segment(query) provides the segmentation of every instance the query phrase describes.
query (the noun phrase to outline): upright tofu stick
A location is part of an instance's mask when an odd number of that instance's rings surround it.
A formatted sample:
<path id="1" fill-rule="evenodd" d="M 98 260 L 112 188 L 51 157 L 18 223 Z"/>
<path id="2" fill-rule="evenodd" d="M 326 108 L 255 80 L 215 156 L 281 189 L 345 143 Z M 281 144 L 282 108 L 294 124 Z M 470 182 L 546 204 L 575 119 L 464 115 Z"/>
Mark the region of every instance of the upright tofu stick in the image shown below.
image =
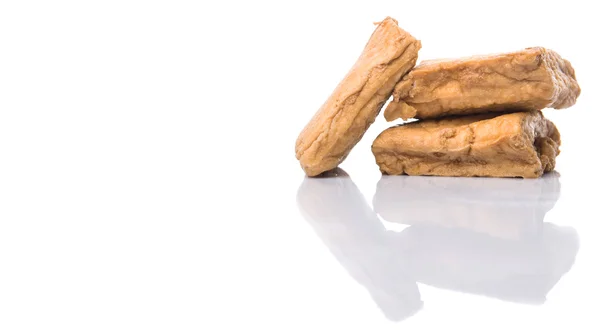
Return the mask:
<path id="1" fill-rule="evenodd" d="M 511 53 L 471 57 L 451 60 L 431 60 L 422 62 L 396 85 L 393 94 L 393 101 L 388 104 L 384 113 L 386 120 L 391 121 L 401 118 L 429 119 L 449 115 L 461 115 L 510 110 L 540 110 L 547 107 L 559 109 L 572 106 L 581 92 L 576 80 L 575 73 L 569 61 L 561 58 L 556 52 L 538 47 Z"/>
<path id="2" fill-rule="evenodd" d="M 505 114 L 492 113 L 435 120 L 424 120 L 390 128 L 382 132 L 373 143 L 372 150 L 382 173 L 393 175 L 404 174 L 415 175 L 463 176 L 512 177 L 537 178 L 554 169 L 555 157 L 559 154 L 560 134 L 552 122 L 544 118 L 540 111 Z"/>
<path id="3" fill-rule="evenodd" d="M 390 95 L 395 85 L 401 77 L 414 67 L 421 44 L 407 32 L 398 27 L 396 20 L 389 17 L 379 23 L 356 63 L 313 117 L 300 134 L 296 142 L 296 156 L 307 176 L 315 176 L 338 166 L 347 156 L 350 151 L 362 137 L 375 118 Z"/>

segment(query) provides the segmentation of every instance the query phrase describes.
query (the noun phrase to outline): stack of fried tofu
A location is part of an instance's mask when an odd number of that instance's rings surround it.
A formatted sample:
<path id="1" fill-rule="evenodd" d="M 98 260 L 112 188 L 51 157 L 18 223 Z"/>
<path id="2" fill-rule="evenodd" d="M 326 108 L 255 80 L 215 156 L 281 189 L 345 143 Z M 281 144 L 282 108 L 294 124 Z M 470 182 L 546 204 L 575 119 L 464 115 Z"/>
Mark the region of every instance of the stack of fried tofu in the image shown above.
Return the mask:
<path id="1" fill-rule="evenodd" d="M 415 67 L 421 42 L 397 26 L 397 21 L 389 17 L 379 23 L 357 62 L 300 134 L 296 143 L 296 156 L 308 176 L 317 176 L 338 166 L 346 157 L 374 120 L 389 97 L 394 95 L 384 112 L 386 121 L 419 119 L 384 130 L 372 143 L 372 151 L 382 173 L 393 175 L 403 174 L 414 175 L 510 177 L 536 178 L 554 169 L 556 157 L 559 153 L 560 135 L 554 124 L 543 116 L 541 110 L 545 108 L 563 109 L 574 105 L 581 91 L 571 64 L 555 52 L 541 47 L 530 48 L 517 52 L 464 58 L 423 61 Z"/>

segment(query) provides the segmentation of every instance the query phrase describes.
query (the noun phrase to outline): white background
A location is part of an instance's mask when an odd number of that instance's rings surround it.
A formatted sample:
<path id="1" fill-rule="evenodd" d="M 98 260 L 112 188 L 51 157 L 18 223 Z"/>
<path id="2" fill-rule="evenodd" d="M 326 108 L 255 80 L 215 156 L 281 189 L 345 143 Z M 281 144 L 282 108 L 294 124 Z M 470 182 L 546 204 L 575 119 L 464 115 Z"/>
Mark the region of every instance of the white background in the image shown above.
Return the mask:
<path id="1" fill-rule="evenodd" d="M 454 328 L 464 331 L 538 331 L 548 329 L 598 331 L 597 302 L 600 295 L 598 258 L 600 252 L 596 161 L 598 108 L 597 11 L 592 1 L 367 1 L 359 2 L 169 1 L 6 1 L 0 2 L 0 331 L 136 331 L 313 330 L 425 331 Z M 423 309 L 399 323 L 386 318 L 363 285 L 357 283 L 301 214 L 295 197 L 305 177 L 294 157 L 294 143 L 299 132 L 357 58 L 374 28 L 373 24 L 387 16 L 395 17 L 401 26 L 422 41 L 421 59 L 512 51 L 531 46 L 550 47 L 572 62 L 583 91 L 576 106 L 565 110 L 549 110 L 544 114 L 556 123 L 564 139 L 557 165 L 561 184 L 560 198 L 544 221 L 575 229 L 580 239 L 575 264 L 549 292 L 543 305 L 526 305 L 419 284 Z M 369 149 L 375 136 L 390 125 L 380 116 L 343 164 L 369 208 L 381 177 Z M 390 231 L 403 231 L 398 225 L 382 221 Z"/>

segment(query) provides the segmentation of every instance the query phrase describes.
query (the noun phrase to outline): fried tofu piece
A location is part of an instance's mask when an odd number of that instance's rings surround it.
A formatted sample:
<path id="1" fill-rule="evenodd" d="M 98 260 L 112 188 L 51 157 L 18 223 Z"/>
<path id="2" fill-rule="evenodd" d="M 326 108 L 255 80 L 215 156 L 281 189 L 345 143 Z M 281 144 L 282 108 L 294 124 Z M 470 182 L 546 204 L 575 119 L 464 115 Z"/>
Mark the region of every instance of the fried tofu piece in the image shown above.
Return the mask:
<path id="1" fill-rule="evenodd" d="M 372 146 L 372 151 L 383 174 L 397 175 L 402 174 L 414 175 L 510 177 L 536 178 L 554 169 L 556 156 L 559 154 L 560 134 L 552 122 L 544 118 L 541 111 L 504 114 L 491 113 L 461 117 L 446 118 L 438 120 L 423 120 L 390 128 L 382 132 L 375 140 Z"/>
<path id="2" fill-rule="evenodd" d="M 391 121 L 401 118 L 406 120 L 410 118 L 427 119 L 450 115 L 462 115 L 482 113 L 493 111 L 520 110 L 539 110 L 546 108 L 562 109 L 574 105 L 580 93 L 574 70 L 570 63 L 555 52 L 541 47 L 535 47 L 512 53 L 467 57 L 468 58 L 423 61 L 401 80 L 396 86 L 393 93 L 393 101 L 389 103 L 384 113 L 386 120 Z"/>
<path id="3" fill-rule="evenodd" d="M 305 127 L 297 139 L 295 150 L 296 156 L 307 176 L 314 176 L 335 168 L 345 159 L 350 151 L 362 137 L 390 96 L 395 85 L 416 63 L 420 42 L 398 26 L 396 20 L 389 17 L 379 23 L 356 63 Z"/>

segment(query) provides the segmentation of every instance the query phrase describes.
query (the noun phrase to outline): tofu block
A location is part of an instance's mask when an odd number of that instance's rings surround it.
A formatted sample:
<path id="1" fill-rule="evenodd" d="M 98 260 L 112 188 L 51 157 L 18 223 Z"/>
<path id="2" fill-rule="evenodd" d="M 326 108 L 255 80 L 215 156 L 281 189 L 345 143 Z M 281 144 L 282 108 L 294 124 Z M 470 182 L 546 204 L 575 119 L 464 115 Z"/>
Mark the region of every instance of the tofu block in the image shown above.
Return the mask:
<path id="1" fill-rule="evenodd" d="M 410 118 L 427 119 L 450 115 L 462 115 L 511 110 L 540 110 L 546 108 L 564 109 L 573 105 L 580 93 L 574 70 L 570 63 L 555 52 L 541 47 L 535 47 L 516 52 L 503 54 L 476 56 L 458 59 L 450 59 L 423 61 L 401 80 L 394 89 L 393 101 L 389 103 L 384 113 L 386 120 L 391 121 L 401 118 L 406 120 Z"/>
<path id="2" fill-rule="evenodd" d="M 395 85 L 416 63 L 420 42 L 398 26 L 396 20 L 389 17 L 379 23 L 359 58 L 348 73 L 302 131 L 296 141 L 295 154 L 307 176 L 316 176 L 326 171 L 334 169 L 346 158 L 350 151 L 362 137 L 380 111 L 383 105 L 389 98 Z"/>
<path id="3" fill-rule="evenodd" d="M 454 117 L 435 120 L 423 120 L 393 127 L 382 132 L 375 140 L 372 146 L 372 151 L 382 174 L 397 175 L 402 174 L 415 175 L 505 177 L 537 178 L 555 168 L 555 157 L 559 154 L 560 134 L 552 122 L 544 118 L 541 111 L 504 114 L 491 113 L 461 117 Z"/>

